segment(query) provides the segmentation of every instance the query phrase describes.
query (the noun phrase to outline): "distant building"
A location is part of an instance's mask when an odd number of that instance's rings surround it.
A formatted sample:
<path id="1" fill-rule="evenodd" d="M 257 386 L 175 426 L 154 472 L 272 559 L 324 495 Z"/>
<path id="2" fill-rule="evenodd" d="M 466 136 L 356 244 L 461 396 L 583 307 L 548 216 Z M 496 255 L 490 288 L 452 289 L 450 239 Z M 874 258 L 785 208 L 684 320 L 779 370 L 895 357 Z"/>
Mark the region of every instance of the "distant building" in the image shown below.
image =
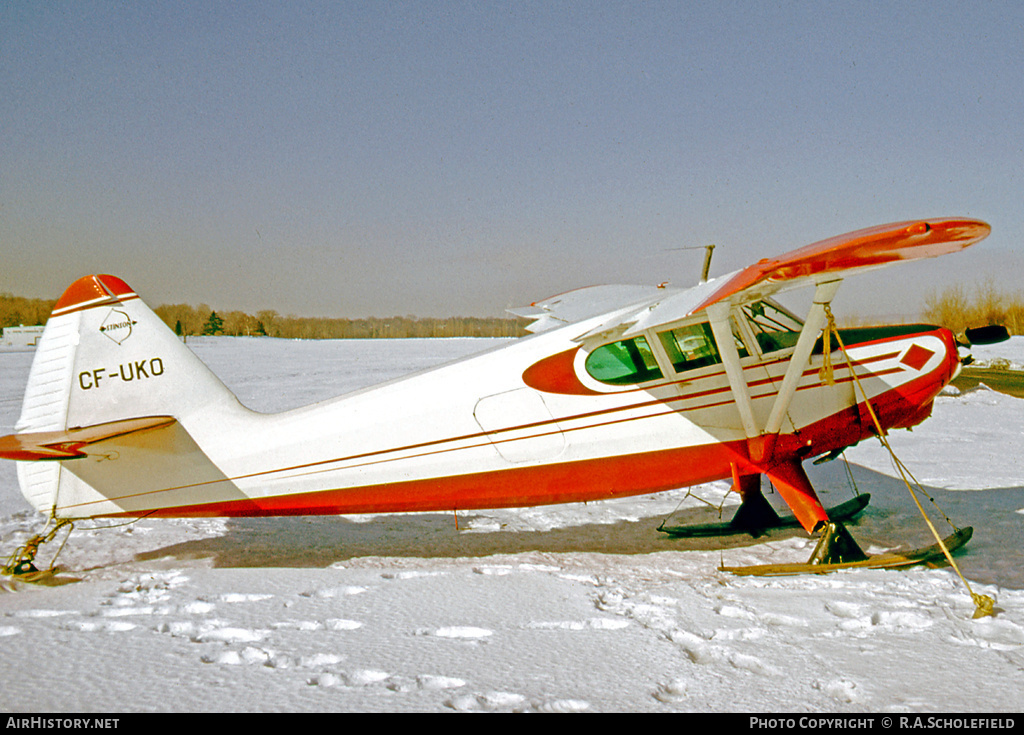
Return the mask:
<path id="1" fill-rule="evenodd" d="M 0 348 L 15 348 L 26 349 L 35 348 L 38 344 L 39 340 L 43 333 L 44 326 L 19 326 L 17 327 L 7 327 L 0 330 Z"/>

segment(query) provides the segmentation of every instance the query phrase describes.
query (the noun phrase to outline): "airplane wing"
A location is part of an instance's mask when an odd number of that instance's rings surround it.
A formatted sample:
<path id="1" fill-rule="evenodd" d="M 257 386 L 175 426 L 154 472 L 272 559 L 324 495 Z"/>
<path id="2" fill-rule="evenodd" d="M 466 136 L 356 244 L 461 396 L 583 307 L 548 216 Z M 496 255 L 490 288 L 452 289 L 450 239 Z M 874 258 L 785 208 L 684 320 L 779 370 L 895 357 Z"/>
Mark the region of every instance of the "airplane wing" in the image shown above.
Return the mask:
<path id="1" fill-rule="evenodd" d="M 979 220 L 959 218 L 944 218 L 893 223 L 861 230 L 820 241 L 772 259 L 765 259 L 728 277 L 722 285 L 693 309 L 692 313 L 726 299 L 736 302 L 755 300 L 784 290 L 827 280 L 833 275 L 841 277 L 853 272 L 860 272 L 900 262 L 935 257 L 959 251 L 987 237 L 991 230 L 988 224 Z"/>
<path id="2" fill-rule="evenodd" d="M 525 328 L 531 332 L 536 333 L 575 322 L 632 305 L 646 303 L 665 295 L 665 290 L 655 286 L 599 285 L 581 288 L 534 302 L 530 306 L 507 309 L 511 314 L 535 320 Z"/>
<path id="3" fill-rule="evenodd" d="M 783 291 L 836 279 L 899 262 L 935 257 L 959 251 L 984 239 L 992 228 L 980 220 L 960 218 L 940 218 L 893 223 L 860 230 L 820 241 L 772 259 L 764 259 L 746 268 L 708 281 L 688 289 L 660 289 L 653 287 L 606 286 L 582 289 L 536 303 L 534 316 L 545 328 L 574 321 L 618 308 L 624 309 L 606 322 L 578 337 L 576 341 L 618 333 L 627 338 L 652 327 L 682 319 L 719 302 L 743 303 L 759 300 Z"/>

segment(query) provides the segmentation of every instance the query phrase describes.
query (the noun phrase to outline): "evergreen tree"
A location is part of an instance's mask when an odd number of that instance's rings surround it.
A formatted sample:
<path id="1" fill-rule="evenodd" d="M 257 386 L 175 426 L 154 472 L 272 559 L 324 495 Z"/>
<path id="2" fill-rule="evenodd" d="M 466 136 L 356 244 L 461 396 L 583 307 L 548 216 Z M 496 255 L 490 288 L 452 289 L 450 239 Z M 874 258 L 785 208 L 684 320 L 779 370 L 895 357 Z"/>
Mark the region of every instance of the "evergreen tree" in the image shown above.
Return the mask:
<path id="1" fill-rule="evenodd" d="M 217 315 L 216 311 L 211 311 L 210 315 L 203 328 L 202 335 L 210 336 L 219 334 L 223 334 L 223 319 Z"/>

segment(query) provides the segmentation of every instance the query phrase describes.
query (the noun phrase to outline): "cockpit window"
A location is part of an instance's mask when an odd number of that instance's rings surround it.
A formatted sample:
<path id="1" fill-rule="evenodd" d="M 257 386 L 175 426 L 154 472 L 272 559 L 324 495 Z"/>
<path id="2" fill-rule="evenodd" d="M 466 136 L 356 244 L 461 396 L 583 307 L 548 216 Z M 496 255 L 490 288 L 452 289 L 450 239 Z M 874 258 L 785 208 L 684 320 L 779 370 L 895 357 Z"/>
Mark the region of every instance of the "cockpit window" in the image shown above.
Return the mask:
<path id="1" fill-rule="evenodd" d="M 745 305 L 742 310 L 755 337 L 762 353 L 774 352 L 795 346 L 803 325 L 801 321 L 783 307 L 771 301 L 766 300 Z"/>
<path id="2" fill-rule="evenodd" d="M 681 372 L 720 363 L 721 359 L 713 338 L 712 332 L 709 324 L 705 322 L 681 327 L 658 334 L 676 372 Z"/>
<path id="3" fill-rule="evenodd" d="M 585 365 L 587 372 L 594 378 L 602 382 L 618 385 L 634 384 L 660 378 L 662 374 L 648 343 L 642 335 L 638 337 L 605 345 L 594 350 L 586 358 Z"/>
<path id="4" fill-rule="evenodd" d="M 674 368 L 677 373 L 717 364 L 723 362 L 715 342 L 710 324 L 704 322 L 679 327 L 659 334 L 661 342 Z M 735 321 L 729 320 L 733 337 L 740 358 L 747 357 L 747 349 L 739 335 Z"/>

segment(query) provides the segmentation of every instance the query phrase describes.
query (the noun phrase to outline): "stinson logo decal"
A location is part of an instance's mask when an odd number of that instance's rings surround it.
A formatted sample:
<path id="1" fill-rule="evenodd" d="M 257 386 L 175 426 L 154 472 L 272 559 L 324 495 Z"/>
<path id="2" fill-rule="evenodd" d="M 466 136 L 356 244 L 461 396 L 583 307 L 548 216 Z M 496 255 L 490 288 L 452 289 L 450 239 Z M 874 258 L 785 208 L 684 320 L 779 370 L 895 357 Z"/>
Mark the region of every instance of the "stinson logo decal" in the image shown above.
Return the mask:
<path id="1" fill-rule="evenodd" d="M 138 323 L 129 317 L 123 310 L 112 309 L 99 328 L 100 331 L 113 341 L 119 345 L 129 338 L 132 333 L 132 326 Z"/>

